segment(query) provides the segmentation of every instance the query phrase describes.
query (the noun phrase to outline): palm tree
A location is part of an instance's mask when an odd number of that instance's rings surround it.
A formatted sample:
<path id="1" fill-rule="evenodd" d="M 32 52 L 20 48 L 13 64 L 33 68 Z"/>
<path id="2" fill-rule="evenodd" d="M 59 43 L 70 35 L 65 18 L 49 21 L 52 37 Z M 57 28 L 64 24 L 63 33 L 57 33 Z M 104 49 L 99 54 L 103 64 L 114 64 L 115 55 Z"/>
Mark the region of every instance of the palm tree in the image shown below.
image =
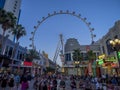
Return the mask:
<path id="1" fill-rule="evenodd" d="M 26 58 L 25 56 L 26 60 L 31 61 L 33 61 L 34 57 L 36 59 L 40 59 L 39 54 L 36 50 L 32 49 L 29 49 L 28 54 L 26 54 Z"/>
<path id="2" fill-rule="evenodd" d="M 82 56 L 81 54 L 80 51 L 81 53 L 80 49 L 75 49 L 73 53 L 73 57 L 72 55 L 73 60 L 75 63 L 77 67 L 77 76 L 78 74 L 78 69 L 80 62 L 81 64 Z"/>
<path id="3" fill-rule="evenodd" d="M 91 50 L 87 52 L 87 55 L 89 62 L 93 62 L 96 58 L 95 52 L 94 54 L 92 50 Z"/>
<path id="4" fill-rule="evenodd" d="M 91 50 L 87 52 L 87 56 L 89 61 L 88 65 L 88 69 L 89 75 L 92 75 L 93 71 L 92 73 L 92 64 L 93 62 L 96 58 L 95 52 L 94 54 L 92 50 Z"/>
<path id="5" fill-rule="evenodd" d="M 26 35 L 26 31 L 24 27 L 20 24 L 18 25 L 16 25 L 14 29 L 10 30 L 10 32 L 14 35 L 16 39 L 16 43 L 18 43 L 18 41 L 21 37 Z"/>
<path id="6" fill-rule="evenodd" d="M 2 50 L 1 52 L 3 55 L 3 48 L 2 47 L 3 47 L 2 43 L 3 45 L 4 38 L 6 31 L 10 29 L 10 28 L 14 28 L 14 27 L 16 23 L 16 18 L 13 13 L 9 12 L 4 11 L 6 10 L 0 9 L 0 23 L 2 27 L 2 29 L 3 31 L 1 40 L 0 45 L 1 46 Z"/>
<path id="7" fill-rule="evenodd" d="M 81 53 L 80 49 L 75 49 L 73 53 L 73 57 L 72 55 L 73 61 L 79 61 L 81 64 L 82 56 L 81 54 L 80 51 Z"/>
<path id="8" fill-rule="evenodd" d="M 14 35 L 16 39 L 16 43 L 13 50 L 12 57 L 13 58 L 14 58 L 16 50 L 16 48 L 19 42 L 18 42 L 21 37 L 26 35 L 26 31 L 24 27 L 20 24 L 21 25 L 15 25 L 17 26 L 13 29 L 9 31 Z"/>

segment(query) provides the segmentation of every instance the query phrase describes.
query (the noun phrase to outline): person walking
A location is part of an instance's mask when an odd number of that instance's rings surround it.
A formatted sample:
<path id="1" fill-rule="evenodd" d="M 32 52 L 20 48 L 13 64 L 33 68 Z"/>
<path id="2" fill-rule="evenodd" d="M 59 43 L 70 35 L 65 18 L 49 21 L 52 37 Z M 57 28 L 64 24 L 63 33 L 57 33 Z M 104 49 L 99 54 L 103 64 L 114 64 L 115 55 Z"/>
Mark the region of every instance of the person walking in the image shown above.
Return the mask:
<path id="1" fill-rule="evenodd" d="M 20 77 L 17 73 L 15 77 L 14 76 L 15 84 L 15 85 L 17 89 L 18 90 L 20 82 Z"/>
<path id="2" fill-rule="evenodd" d="M 5 89 L 7 85 L 7 76 L 6 75 L 4 76 L 3 77 L 1 81 L 1 84 L 2 90 L 6 90 Z"/>
<path id="3" fill-rule="evenodd" d="M 65 90 L 66 85 L 64 80 L 65 79 L 61 78 L 59 86 L 60 88 L 60 90 Z"/>
<path id="4" fill-rule="evenodd" d="M 57 82 L 56 77 L 53 77 L 53 83 L 52 81 L 53 86 L 52 90 L 57 90 Z"/>
<path id="5" fill-rule="evenodd" d="M 30 87 L 29 86 L 28 82 L 26 78 L 25 77 L 21 84 L 21 90 L 26 90 Z"/>
<path id="6" fill-rule="evenodd" d="M 72 79 L 70 84 L 71 88 L 71 90 L 76 90 L 76 83 L 74 79 Z"/>
<path id="7" fill-rule="evenodd" d="M 12 74 L 8 82 L 8 86 L 10 87 L 10 90 L 13 90 L 14 84 L 14 75 Z"/>

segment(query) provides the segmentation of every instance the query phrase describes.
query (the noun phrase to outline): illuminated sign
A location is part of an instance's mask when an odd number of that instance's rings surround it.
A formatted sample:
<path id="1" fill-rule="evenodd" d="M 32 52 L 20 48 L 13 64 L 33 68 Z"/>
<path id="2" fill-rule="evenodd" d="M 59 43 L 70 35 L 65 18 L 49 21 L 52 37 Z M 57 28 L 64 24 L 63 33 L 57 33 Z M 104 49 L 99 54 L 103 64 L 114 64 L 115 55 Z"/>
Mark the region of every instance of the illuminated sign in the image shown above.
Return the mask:
<path id="1" fill-rule="evenodd" d="M 24 61 L 23 65 L 26 66 L 32 66 L 32 62 L 30 62 Z"/>
<path id="2" fill-rule="evenodd" d="M 103 59 L 99 59 L 98 62 L 99 66 L 100 65 L 104 63 Z"/>
<path id="3" fill-rule="evenodd" d="M 105 58 L 105 54 L 101 55 L 97 58 L 101 59 L 104 59 Z"/>
<path id="4" fill-rule="evenodd" d="M 115 62 L 117 61 L 115 57 L 106 57 L 108 58 L 104 60 L 106 61 L 110 61 Z"/>
<path id="5" fill-rule="evenodd" d="M 116 63 L 111 63 L 111 67 L 118 67 L 118 64 Z"/>

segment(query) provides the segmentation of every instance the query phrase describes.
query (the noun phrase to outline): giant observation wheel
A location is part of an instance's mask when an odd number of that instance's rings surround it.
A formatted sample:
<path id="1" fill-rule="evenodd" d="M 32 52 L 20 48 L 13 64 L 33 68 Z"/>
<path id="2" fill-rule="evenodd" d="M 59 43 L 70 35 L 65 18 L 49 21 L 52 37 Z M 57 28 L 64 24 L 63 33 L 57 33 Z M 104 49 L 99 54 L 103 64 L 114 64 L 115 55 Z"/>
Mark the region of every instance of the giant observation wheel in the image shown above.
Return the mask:
<path id="1" fill-rule="evenodd" d="M 52 13 L 50 14 L 49 12 L 48 15 L 46 17 L 42 17 L 42 18 L 43 19 L 38 21 L 36 26 L 34 26 L 34 29 L 31 33 L 32 36 L 30 38 L 31 42 L 30 46 L 32 49 L 36 49 L 35 48 L 34 40 L 35 34 L 40 25 L 47 19 L 53 16 L 64 14 L 65 14 L 77 17 L 79 20 L 83 21 L 88 28 L 90 33 L 91 38 L 91 42 L 93 45 L 94 41 L 94 37 L 95 37 L 97 36 L 93 33 L 94 29 L 94 28 L 91 27 L 91 22 L 88 22 L 86 17 L 82 17 L 81 14 L 76 14 L 76 12 L 74 11 L 72 12 L 68 10 L 64 11 L 60 10 L 59 12 L 55 11 Z"/>

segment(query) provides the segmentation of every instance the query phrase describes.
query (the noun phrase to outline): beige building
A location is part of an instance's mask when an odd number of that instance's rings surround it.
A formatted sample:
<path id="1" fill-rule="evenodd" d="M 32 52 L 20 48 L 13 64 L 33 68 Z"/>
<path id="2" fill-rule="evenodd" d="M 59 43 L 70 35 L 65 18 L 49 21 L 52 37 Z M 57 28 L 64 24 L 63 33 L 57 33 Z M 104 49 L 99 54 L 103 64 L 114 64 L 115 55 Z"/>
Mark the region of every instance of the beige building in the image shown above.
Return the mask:
<path id="1" fill-rule="evenodd" d="M 76 75 L 76 74 L 80 75 L 84 75 L 86 73 L 86 69 L 88 66 L 87 54 L 86 54 L 88 50 L 92 50 L 95 54 L 96 55 L 96 59 L 97 61 L 97 57 L 101 54 L 101 50 L 100 45 L 96 44 L 86 45 L 80 45 L 78 41 L 76 40 L 78 39 L 72 38 L 71 38 L 67 40 L 65 44 L 65 52 L 64 50 L 65 54 L 64 52 L 65 56 L 65 62 L 63 68 L 64 66 L 64 72 L 67 74 L 72 75 L 70 74 Z M 82 63 L 79 64 L 79 68 L 75 68 L 75 65 L 72 57 L 74 50 L 75 49 L 80 49 L 81 51 L 82 56 L 83 58 Z M 94 68 L 94 65 L 93 66 Z"/>
<path id="2" fill-rule="evenodd" d="M 96 55 L 96 60 L 97 60 L 99 55 L 104 54 L 107 56 L 111 56 L 111 55 L 116 57 L 116 53 L 112 50 L 109 42 L 111 39 L 115 39 L 116 38 L 120 39 L 120 20 L 118 21 L 116 21 L 113 27 L 109 29 L 109 30 L 106 34 L 106 35 L 101 38 L 101 39 L 97 41 L 93 44 L 89 45 L 80 45 L 78 41 L 76 40 L 78 39 L 72 38 L 68 39 L 65 44 L 65 52 L 64 50 L 65 57 L 64 66 L 63 64 L 64 70 L 62 71 L 66 73 L 64 74 L 69 74 L 69 75 L 73 74 L 77 75 L 76 74 L 80 75 L 85 74 L 85 68 L 88 67 L 87 61 L 86 59 L 86 55 L 87 49 L 89 49 L 93 51 Z M 84 59 L 83 61 L 84 63 L 80 65 L 79 66 L 78 70 L 76 69 L 72 58 L 72 54 L 74 50 L 75 49 L 80 49 L 81 51 L 82 56 L 83 54 Z M 97 73 L 94 72 L 96 72 L 106 73 L 109 72 L 105 70 L 107 69 L 101 67 L 100 69 L 96 71 L 96 69 L 94 69 L 95 65 L 92 66 L 94 70 L 92 71 L 95 71 L 92 73 L 97 74 Z M 114 68 L 113 67 L 113 72 L 115 72 Z M 107 68 L 108 70 L 108 67 Z"/>

